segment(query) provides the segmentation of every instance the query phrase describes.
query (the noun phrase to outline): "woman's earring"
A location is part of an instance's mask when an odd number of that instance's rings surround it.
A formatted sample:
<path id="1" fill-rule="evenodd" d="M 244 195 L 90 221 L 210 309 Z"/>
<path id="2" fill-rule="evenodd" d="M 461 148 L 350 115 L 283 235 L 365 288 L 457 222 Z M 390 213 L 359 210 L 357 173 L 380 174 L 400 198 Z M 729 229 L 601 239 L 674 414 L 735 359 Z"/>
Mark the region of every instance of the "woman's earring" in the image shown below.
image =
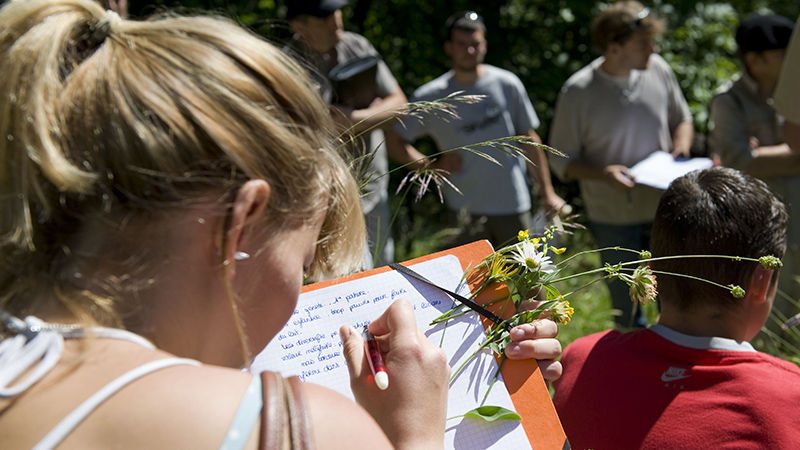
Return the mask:
<path id="1" fill-rule="evenodd" d="M 238 261 L 240 261 L 245 260 L 250 258 L 250 256 L 248 253 L 240 251 L 236 251 L 238 252 L 235 252 L 234 259 Z"/>

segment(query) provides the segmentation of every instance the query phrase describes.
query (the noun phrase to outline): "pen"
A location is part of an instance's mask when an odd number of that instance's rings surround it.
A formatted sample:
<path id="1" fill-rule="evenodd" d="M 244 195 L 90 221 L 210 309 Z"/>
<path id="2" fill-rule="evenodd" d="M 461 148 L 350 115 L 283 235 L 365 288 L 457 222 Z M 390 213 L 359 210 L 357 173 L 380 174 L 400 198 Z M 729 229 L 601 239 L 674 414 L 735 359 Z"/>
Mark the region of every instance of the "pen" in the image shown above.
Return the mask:
<path id="1" fill-rule="evenodd" d="M 510 324 L 475 302 L 453 292 L 447 290 L 437 285 L 416 272 L 406 267 L 396 263 L 390 263 L 389 266 L 398 271 L 413 278 L 439 290 L 488 319 L 507 331 L 510 332 L 512 328 Z"/>
<path id="2" fill-rule="evenodd" d="M 369 362 L 370 368 L 375 380 L 377 387 L 382 390 L 387 390 L 389 383 L 389 378 L 380 351 L 378 342 L 377 342 L 369 331 L 367 326 L 364 326 L 363 334 L 366 344 L 365 349 Z"/>

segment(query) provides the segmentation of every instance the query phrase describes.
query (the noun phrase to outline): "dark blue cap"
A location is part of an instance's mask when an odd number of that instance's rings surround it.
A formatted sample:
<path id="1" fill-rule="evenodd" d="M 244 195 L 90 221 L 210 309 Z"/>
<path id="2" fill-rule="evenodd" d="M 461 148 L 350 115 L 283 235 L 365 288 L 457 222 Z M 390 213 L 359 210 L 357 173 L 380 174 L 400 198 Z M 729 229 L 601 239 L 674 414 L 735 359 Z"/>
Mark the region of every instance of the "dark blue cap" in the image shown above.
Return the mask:
<path id="1" fill-rule="evenodd" d="M 787 47 L 794 27 L 794 22 L 784 16 L 772 14 L 773 15 L 753 15 L 743 21 L 737 29 L 736 34 L 736 40 L 740 53 L 751 51 L 759 52 L 768 50 L 783 49 Z"/>

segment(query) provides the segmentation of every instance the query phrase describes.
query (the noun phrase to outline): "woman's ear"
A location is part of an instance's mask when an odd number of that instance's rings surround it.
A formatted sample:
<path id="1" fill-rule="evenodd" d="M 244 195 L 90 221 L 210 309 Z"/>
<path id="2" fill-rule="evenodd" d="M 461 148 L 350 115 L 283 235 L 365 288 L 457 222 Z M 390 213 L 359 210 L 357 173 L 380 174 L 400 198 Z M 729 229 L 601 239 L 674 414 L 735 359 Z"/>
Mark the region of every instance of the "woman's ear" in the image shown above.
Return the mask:
<path id="1" fill-rule="evenodd" d="M 236 255 L 249 254 L 258 250 L 255 246 L 249 245 L 249 240 L 256 231 L 252 225 L 262 220 L 270 198 L 271 190 L 269 184 L 263 180 L 249 180 L 238 191 L 232 208 L 229 228 L 226 230 L 227 236 L 224 252 L 224 258 L 232 272 L 235 262 L 245 258 Z"/>

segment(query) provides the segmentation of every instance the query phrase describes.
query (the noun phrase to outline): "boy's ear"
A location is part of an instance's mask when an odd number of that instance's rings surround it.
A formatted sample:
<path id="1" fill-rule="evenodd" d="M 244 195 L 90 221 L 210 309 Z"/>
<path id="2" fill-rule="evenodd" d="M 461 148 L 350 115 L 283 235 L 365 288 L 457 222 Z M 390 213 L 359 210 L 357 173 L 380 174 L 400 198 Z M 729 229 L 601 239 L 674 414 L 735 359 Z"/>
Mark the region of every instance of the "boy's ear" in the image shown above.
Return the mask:
<path id="1" fill-rule="evenodd" d="M 765 268 L 759 263 L 751 276 L 749 285 L 746 294 L 746 298 L 750 301 L 757 303 L 762 303 L 766 301 L 770 291 L 771 284 L 773 277 L 773 271 Z"/>

